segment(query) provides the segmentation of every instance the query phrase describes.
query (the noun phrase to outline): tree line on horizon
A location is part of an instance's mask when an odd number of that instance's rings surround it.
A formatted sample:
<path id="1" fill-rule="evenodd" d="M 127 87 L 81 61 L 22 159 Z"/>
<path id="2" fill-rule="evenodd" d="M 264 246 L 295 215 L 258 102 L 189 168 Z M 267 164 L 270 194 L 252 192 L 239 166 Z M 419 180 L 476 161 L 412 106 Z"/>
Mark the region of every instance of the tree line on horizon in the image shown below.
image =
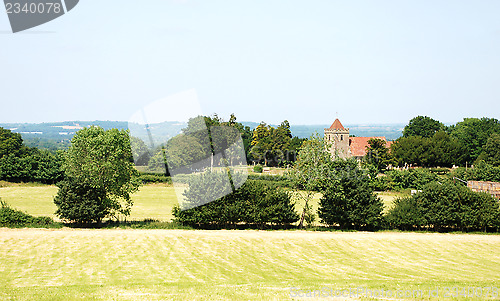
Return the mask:
<path id="1" fill-rule="evenodd" d="M 462 166 L 470 166 L 483 161 L 494 166 L 500 166 L 500 121 L 494 118 L 466 118 L 462 121 L 446 127 L 443 123 L 426 116 L 417 116 L 409 121 L 408 125 L 403 129 L 403 136 L 395 140 L 388 149 L 383 142 L 374 139 L 370 140 L 366 160 L 376 165 L 382 170 L 390 165 L 397 166 L 443 167 Z"/>
<path id="2" fill-rule="evenodd" d="M 365 160 L 383 171 L 388 165 L 397 166 L 445 167 L 460 166 L 470 166 L 483 161 L 493 166 L 500 166 L 500 121 L 493 118 L 467 118 L 453 125 L 448 126 L 427 116 L 417 116 L 409 121 L 403 131 L 403 135 L 394 141 L 389 150 L 382 141 L 370 140 Z M 248 163 L 261 164 L 267 166 L 291 166 L 295 160 L 299 150 L 306 139 L 292 136 L 289 123 L 285 120 L 279 126 L 275 127 L 262 122 L 253 130 L 237 121 L 233 113 L 227 122 L 215 114 L 211 116 L 200 116 L 207 126 L 230 126 L 240 132 L 244 147 L 245 158 Z M 66 151 L 32 147 L 27 146 L 21 135 L 0 127 L 0 180 L 16 182 L 28 182 L 32 181 L 50 184 L 56 183 L 62 179 L 61 164 L 61 155 Z M 149 171 L 153 171 L 166 162 L 161 148 L 150 150 L 142 140 L 131 137 L 132 151 L 136 160 L 136 165 L 147 166 Z M 182 141 L 175 147 L 176 139 L 172 139 L 173 152 L 178 154 L 179 162 L 183 162 L 181 157 L 202 158 L 207 155 L 208 150 L 194 137 L 188 141 Z M 189 133 L 194 127 L 194 118 L 182 132 Z M 141 157 L 137 153 L 147 154 Z"/>

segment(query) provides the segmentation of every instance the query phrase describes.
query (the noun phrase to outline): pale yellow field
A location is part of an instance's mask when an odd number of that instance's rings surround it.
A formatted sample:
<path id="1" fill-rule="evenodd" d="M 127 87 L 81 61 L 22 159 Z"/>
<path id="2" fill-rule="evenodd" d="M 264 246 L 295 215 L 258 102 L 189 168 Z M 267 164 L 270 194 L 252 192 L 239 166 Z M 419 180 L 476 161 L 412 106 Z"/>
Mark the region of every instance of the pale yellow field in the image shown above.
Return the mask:
<path id="1" fill-rule="evenodd" d="M 134 203 L 131 214 L 126 220 L 142 220 L 148 218 L 166 221 L 172 220 L 172 209 L 177 203 L 177 199 L 172 185 L 160 184 L 150 184 L 141 187 L 139 191 L 132 196 Z M 6 187 L 0 187 L 0 198 L 14 208 L 21 210 L 35 216 L 48 216 L 56 218 L 54 214 L 57 208 L 53 201 L 58 189 L 56 186 L 22 186 L 17 185 Z"/>
<path id="2" fill-rule="evenodd" d="M 22 229 L 0 229 L 0 299 L 29 300 L 288 300 L 298 291 L 290 291 L 294 287 L 304 291 L 325 289 L 342 290 L 359 287 L 374 290 L 421 290 L 425 297 L 429 290 L 440 289 L 442 301 L 445 288 L 488 287 L 500 287 L 500 235 L 475 235 L 396 233 L 389 232 L 369 233 L 290 231 L 240 231 L 126 230 L 88 230 L 74 229 L 52 230 Z M 302 300 L 314 300 L 320 298 L 306 298 Z"/>

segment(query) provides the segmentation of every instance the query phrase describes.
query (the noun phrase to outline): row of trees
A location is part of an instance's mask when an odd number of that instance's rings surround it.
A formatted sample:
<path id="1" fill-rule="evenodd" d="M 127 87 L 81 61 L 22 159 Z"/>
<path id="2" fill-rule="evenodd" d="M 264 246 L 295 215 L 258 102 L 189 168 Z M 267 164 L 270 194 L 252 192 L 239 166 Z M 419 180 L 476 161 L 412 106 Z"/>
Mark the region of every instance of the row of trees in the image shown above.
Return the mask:
<path id="1" fill-rule="evenodd" d="M 367 160 L 371 163 L 376 165 L 382 170 L 389 165 L 396 165 L 403 166 L 407 164 L 429 167 L 446 167 L 471 165 L 483 161 L 495 166 L 500 166 L 500 121 L 493 118 L 466 118 L 454 125 L 446 126 L 442 123 L 427 116 L 419 116 L 412 119 L 403 131 L 403 136 L 399 138 L 391 145 L 390 150 L 385 147 L 385 143 L 376 139 L 369 141 Z"/>
<path id="2" fill-rule="evenodd" d="M 285 120 L 276 128 L 263 122 L 259 124 L 253 132 L 249 159 L 258 163 L 262 163 L 267 166 L 282 166 L 294 162 L 298 151 L 302 144 L 307 139 L 302 139 L 297 137 L 293 137 L 290 128 L 289 122 Z"/>
<path id="3" fill-rule="evenodd" d="M 500 208 L 498 200 L 486 193 L 482 193 L 474 192 L 461 184 L 454 183 L 450 181 L 441 183 L 435 182 L 426 185 L 421 192 L 409 197 L 397 199 L 388 213 L 386 218 L 388 223 L 391 228 L 397 228 L 403 230 L 409 230 L 431 228 L 435 230 L 443 230 L 441 229 L 468 231 L 469 230 L 485 230 L 489 228 L 494 228 L 498 229 L 500 226 Z"/>
<path id="4" fill-rule="evenodd" d="M 150 171 L 165 170 L 165 160 L 169 163 L 169 168 L 176 169 L 207 158 L 217 153 L 221 153 L 222 149 L 228 150 L 231 143 L 237 142 L 241 136 L 242 149 L 232 149 L 231 158 L 240 161 L 254 162 L 268 166 L 282 166 L 295 160 L 296 153 L 304 139 L 292 137 L 289 122 L 285 121 L 275 128 L 262 122 L 255 130 L 236 121 L 236 117 L 232 114 L 227 122 L 217 115 L 209 116 L 200 116 L 190 119 L 186 128 L 182 129 L 182 134 L 169 139 L 163 147 L 150 151 L 143 142 L 133 137 L 132 146 L 137 165 L 147 165 Z M 220 140 L 223 135 L 224 139 Z"/>
<path id="5" fill-rule="evenodd" d="M 482 230 L 499 227 L 500 203 L 488 194 L 474 192 L 459 183 L 453 183 L 451 177 L 460 174 L 463 179 L 492 180 L 492 175 L 498 172 L 497 168 L 483 162 L 472 169 L 456 169 L 450 177 L 440 177 L 427 169 L 393 170 L 387 171 L 384 177 L 377 176 L 378 168 L 366 162 L 361 164 L 354 160 L 334 159 L 327 151 L 324 139 L 317 135 L 303 143 L 293 168 L 286 173 L 288 184 L 295 189 L 294 194 L 301 198 L 305 205 L 299 217 L 299 227 L 314 219 L 315 212 L 312 212 L 310 203 L 316 192 L 322 193 L 317 214 L 322 223 L 344 229 L 367 229 L 384 228 L 410 230 L 415 229 Z M 178 208 L 173 211 L 179 222 L 193 226 L 206 227 L 213 225 L 220 227 L 242 223 L 263 225 L 267 223 L 286 224 L 296 220 L 287 218 L 292 215 L 293 207 L 284 191 L 260 187 L 255 190 L 248 188 L 257 183 L 247 184 L 243 188 L 215 202 L 182 211 Z M 398 199 L 387 215 L 383 214 L 383 203 L 373 191 L 378 185 L 386 189 L 406 189 L 411 188 L 423 190 L 414 196 Z M 270 199 L 279 199 L 286 200 L 273 210 L 277 213 L 274 220 L 270 218 L 268 208 L 276 203 Z M 209 185 L 200 189 L 199 194 L 206 193 L 215 185 Z M 188 199 L 193 200 L 192 192 L 185 192 Z M 259 212 L 268 218 L 255 219 Z M 281 194 L 283 198 L 274 198 L 275 193 Z M 276 208 L 287 209 L 281 212 Z M 258 203 L 258 199 L 266 201 Z"/>

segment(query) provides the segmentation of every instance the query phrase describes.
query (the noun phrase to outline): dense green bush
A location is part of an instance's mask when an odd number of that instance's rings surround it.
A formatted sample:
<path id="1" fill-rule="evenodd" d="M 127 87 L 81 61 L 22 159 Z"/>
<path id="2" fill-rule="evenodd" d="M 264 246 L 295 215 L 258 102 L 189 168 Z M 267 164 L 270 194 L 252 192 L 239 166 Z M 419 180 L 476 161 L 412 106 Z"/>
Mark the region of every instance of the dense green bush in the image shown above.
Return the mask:
<path id="1" fill-rule="evenodd" d="M 482 161 L 481 161 L 472 168 L 458 168 L 452 171 L 450 174 L 451 177 L 457 177 L 466 181 L 470 180 L 483 181 L 487 181 L 500 182 L 500 167 L 495 167 Z"/>
<path id="2" fill-rule="evenodd" d="M 208 173 L 197 177 L 205 177 L 202 181 L 198 181 L 198 179 L 192 179 L 189 187 L 184 194 L 190 206 L 197 206 L 183 211 L 180 207 L 173 208 L 173 213 L 175 217 L 175 221 L 181 224 L 201 228 L 210 228 L 233 227 L 238 224 L 255 225 L 262 228 L 268 225 L 285 225 L 293 223 L 298 220 L 298 216 L 295 211 L 295 207 L 288 192 L 273 185 L 256 181 L 249 180 L 238 189 L 233 192 L 207 204 L 203 204 L 199 191 L 206 189 L 205 185 L 211 186 L 220 180 L 216 178 L 220 175 Z M 220 187 L 210 193 L 218 195 L 224 187 Z M 214 177 L 213 181 L 206 180 L 207 177 Z"/>
<path id="3" fill-rule="evenodd" d="M 418 169 L 400 170 L 391 170 L 386 172 L 387 179 L 383 179 L 386 184 L 386 190 L 399 190 L 411 188 L 420 190 L 426 185 L 430 183 L 438 181 L 438 176 L 427 169 L 419 168 Z"/>
<path id="4" fill-rule="evenodd" d="M 35 217 L 21 211 L 12 208 L 6 203 L 0 200 L 0 226 L 11 227 L 52 227 L 60 225 L 56 223 L 49 217 Z"/>
<path id="5" fill-rule="evenodd" d="M 344 172 L 338 172 L 337 176 L 325 190 L 319 204 L 318 215 L 323 223 L 330 225 L 338 225 L 343 229 L 353 228 L 358 229 L 362 228 L 371 229 L 381 226 L 383 205 L 382 201 L 375 195 L 371 186 L 369 177 L 363 170 L 355 169 Z"/>
<path id="6" fill-rule="evenodd" d="M 100 188 L 92 187 L 85 183 L 79 182 L 73 179 L 69 178 L 68 179 L 57 184 L 59 189 L 54 199 L 54 202 L 58 208 L 55 214 L 64 220 L 75 222 L 80 224 L 96 222 L 100 223 L 102 219 L 109 215 L 111 213 L 112 201 L 108 198 L 104 189 Z"/>
<path id="7" fill-rule="evenodd" d="M 3 180 L 13 182 L 37 182 L 49 184 L 53 184 L 61 180 L 63 175 L 61 169 L 61 162 L 60 155 L 51 153 L 47 151 L 34 149 L 27 149 L 21 154 L 12 154 L 6 155 L 0 158 L 0 180 Z"/>
<path id="8" fill-rule="evenodd" d="M 394 183 L 391 178 L 385 175 L 380 175 L 375 177 L 371 178 L 370 185 L 374 191 L 385 191 L 394 190 Z"/>
<path id="9" fill-rule="evenodd" d="M 445 175 L 449 173 L 450 171 L 450 169 L 448 168 L 430 168 L 429 171 L 436 174 L 441 175 Z"/>
<path id="10" fill-rule="evenodd" d="M 474 192 L 462 185 L 447 181 L 442 183 L 432 183 L 425 186 L 421 192 L 416 194 L 411 197 L 396 200 L 394 206 L 388 213 L 386 217 L 388 223 L 391 228 L 397 228 L 405 230 L 418 229 L 423 227 L 438 230 L 446 229 L 455 230 L 485 230 L 488 228 L 496 228 L 500 226 L 500 202 L 489 194 Z"/>
<path id="11" fill-rule="evenodd" d="M 253 167 L 253 171 L 257 173 L 262 173 L 263 171 L 263 166 L 259 164 L 258 164 Z"/>
<path id="12" fill-rule="evenodd" d="M 248 175 L 248 179 L 258 181 L 262 183 L 272 184 L 276 185 L 280 187 L 286 187 L 291 188 L 294 186 L 290 179 L 285 176 L 277 175 Z"/>
<path id="13" fill-rule="evenodd" d="M 424 209 L 418 205 L 417 199 L 413 197 L 403 197 L 395 200 L 393 206 L 385 217 L 386 220 L 390 228 L 397 228 L 401 230 L 406 230 L 419 229 L 426 224 L 423 217 L 424 213 L 420 211 Z"/>
<path id="14" fill-rule="evenodd" d="M 141 181 L 143 184 L 154 183 L 166 183 L 171 184 L 172 182 L 171 177 L 164 174 L 163 174 L 142 173 L 141 173 L 139 177 Z"/>

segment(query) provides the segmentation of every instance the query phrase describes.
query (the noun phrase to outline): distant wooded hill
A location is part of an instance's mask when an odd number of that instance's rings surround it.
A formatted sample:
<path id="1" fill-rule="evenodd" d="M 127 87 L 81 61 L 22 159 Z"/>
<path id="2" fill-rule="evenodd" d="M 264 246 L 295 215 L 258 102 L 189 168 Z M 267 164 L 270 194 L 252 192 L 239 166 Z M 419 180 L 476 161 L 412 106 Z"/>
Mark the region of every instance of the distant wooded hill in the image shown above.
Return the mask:
<path id="1" fill-rule="evenodd" d="M 69 141 L 79 129 L 93 125 L 99 126 L 105 129 L 117 128 L 120 129 L 127 129 L 129 125 L 127 121 L 67 121 L 65 122 L 41 123 L 0 123 L 0 127 L 11 130 L 14 132 L 21 133 L 28 146 L 47 148 L 64 148 L 69 145 Z M 370 137 L 375 136 L 384 136 L 389 140 L 394 140 L 400 137 L 405 124 L 356 125 L 348 125 L 344 125 L 350 128 L 350 134 L 360 137 L 366 136 Z M 166 138 L 175 136 L 188 124 L 184 122 L 169 122 L 160 124 L 151 124 L 150 127 L 153 133 L 159 138 Z M 316 132 L 323 136 L 324 129 L 329 127 L 329 124 L 321 125 L 291 125 L 291 131 L 293 135 L 302 138 L 307 138 Z M 253 129 L 260 123 L 254 122 L 243 122 L 241 123 Z"/>

